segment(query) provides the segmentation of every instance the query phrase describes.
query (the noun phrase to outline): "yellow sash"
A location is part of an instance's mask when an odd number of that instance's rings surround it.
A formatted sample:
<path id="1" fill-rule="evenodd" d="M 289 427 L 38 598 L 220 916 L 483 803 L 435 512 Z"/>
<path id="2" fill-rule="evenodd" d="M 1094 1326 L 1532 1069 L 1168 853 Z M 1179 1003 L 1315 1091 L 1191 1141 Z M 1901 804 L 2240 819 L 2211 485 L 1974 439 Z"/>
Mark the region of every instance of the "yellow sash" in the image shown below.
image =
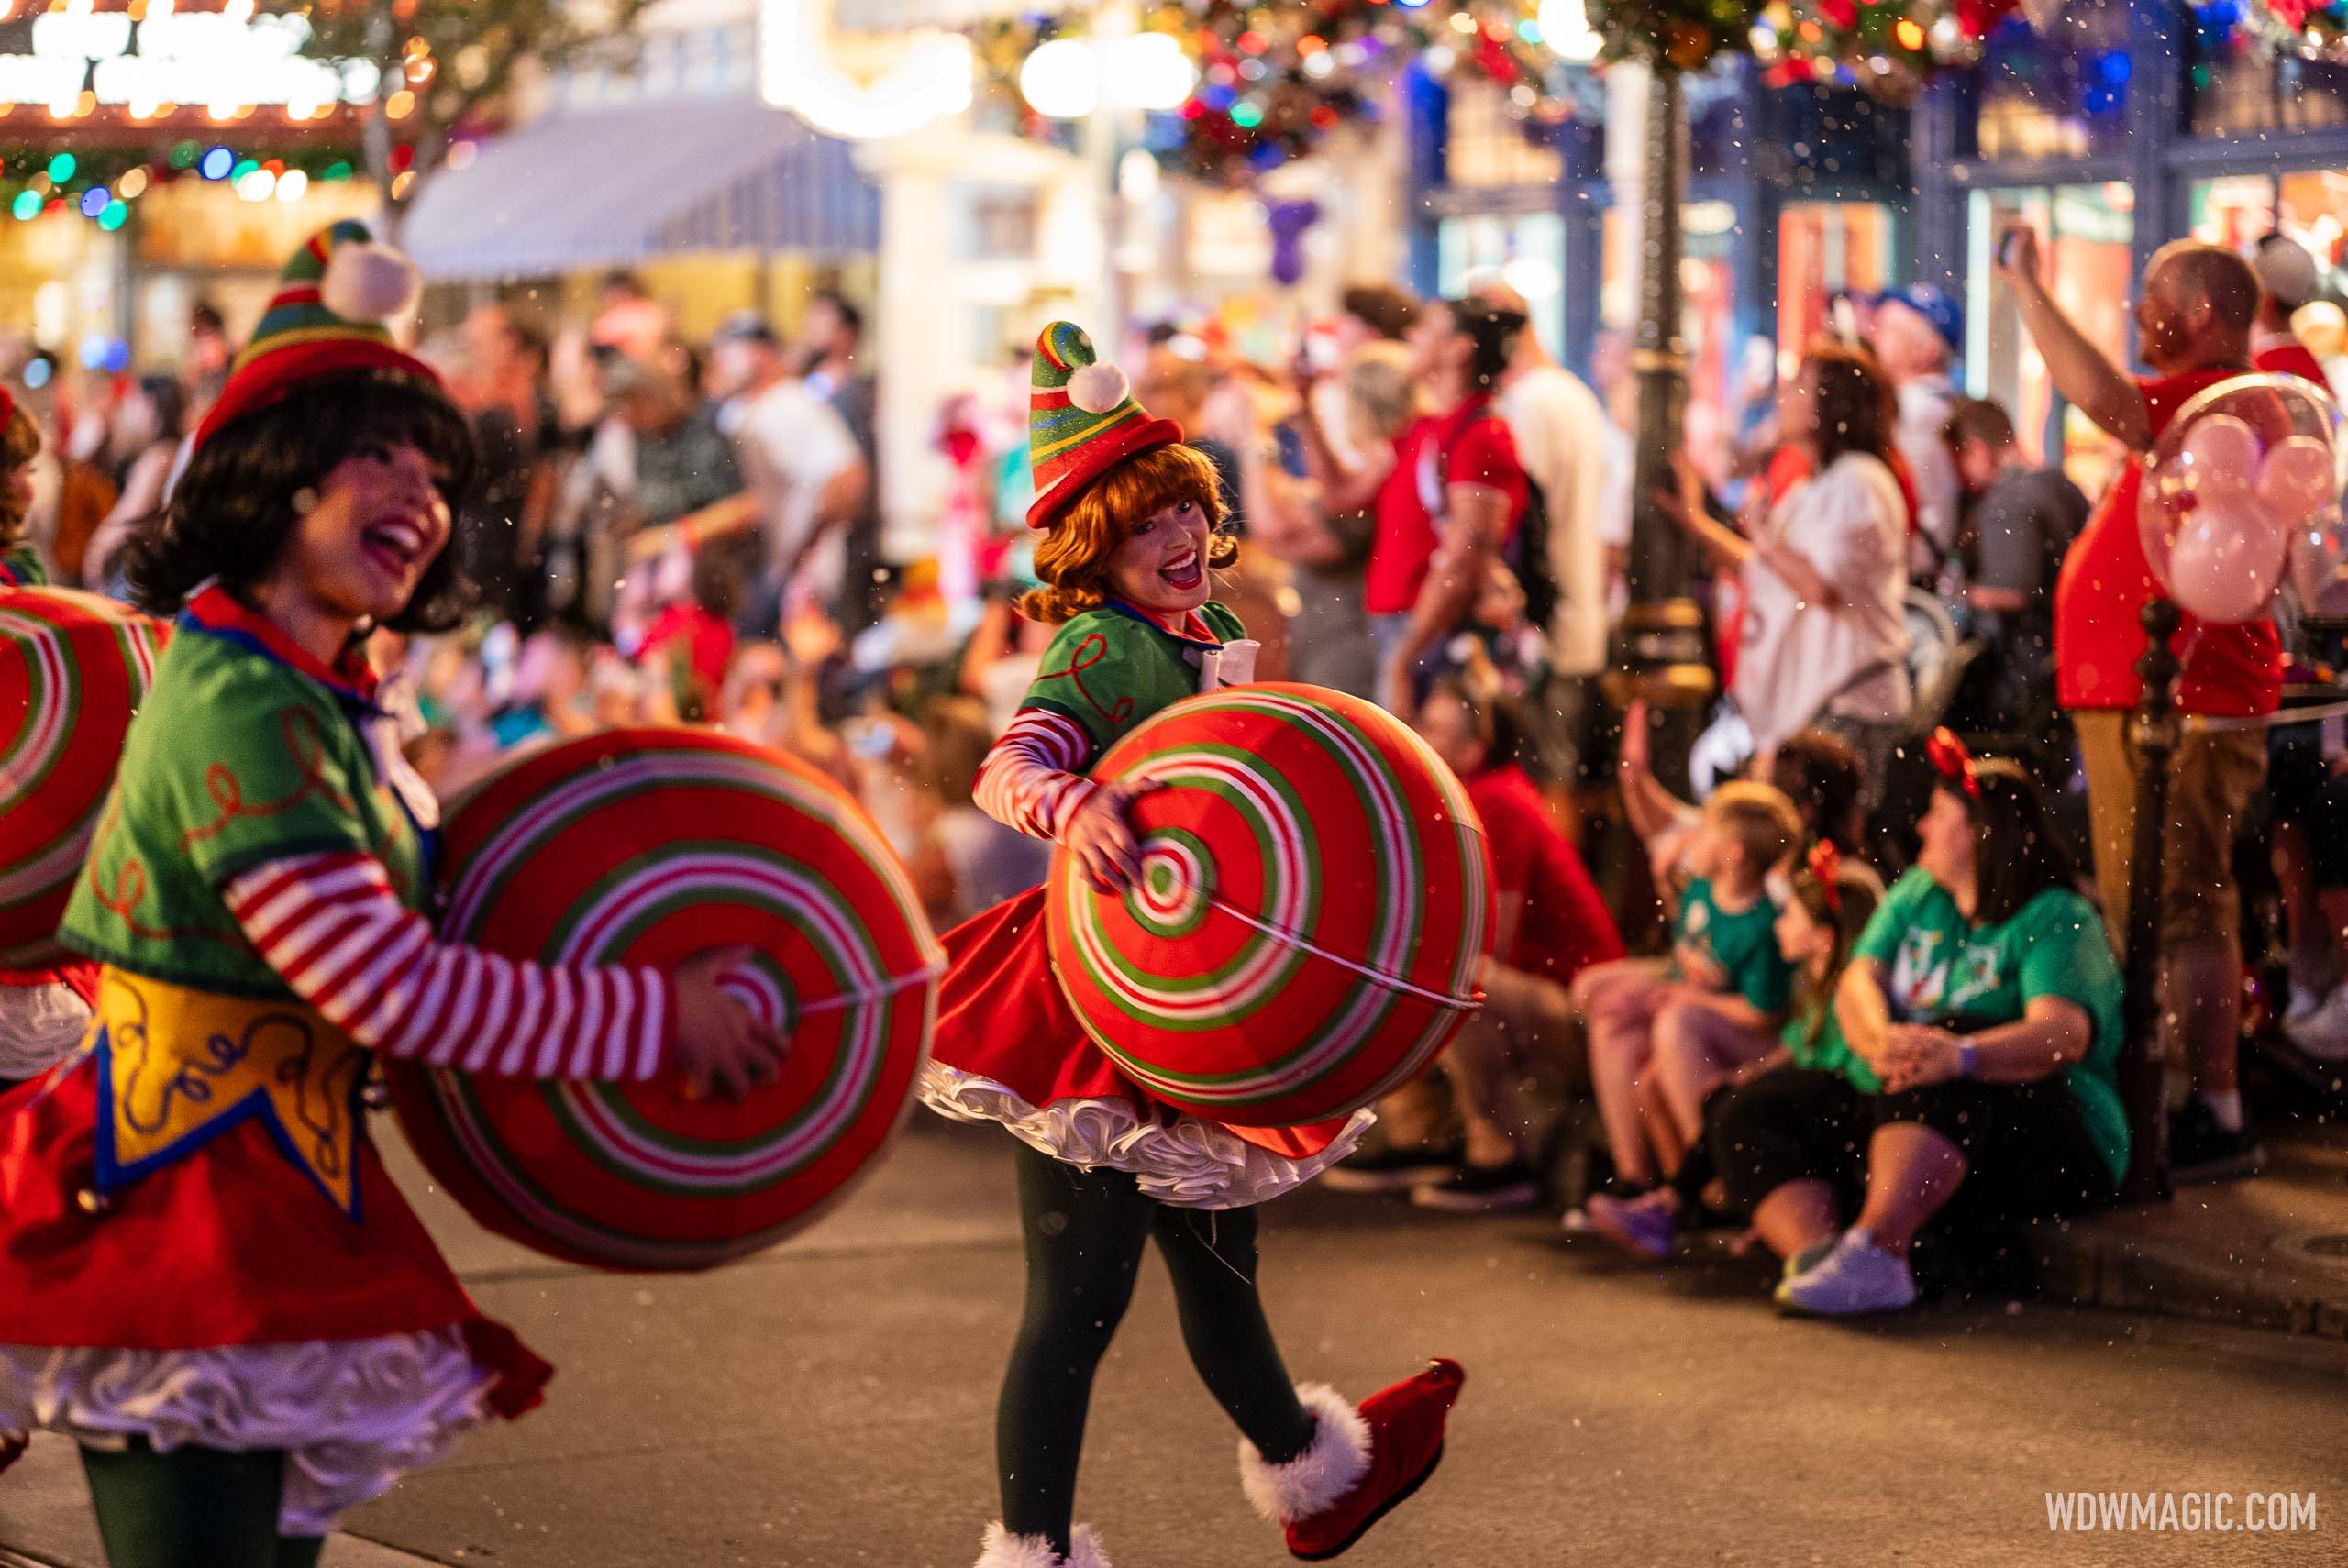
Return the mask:
<path id="1" fill-rule="evenodd" d="M 367 1051 L 307 1005 L 293 999 L 260 1001 L 194 989 L 108 966 L 101 972 L 94 1021 L 84 1047 L 96 1055 L 102 1101 L 98 1138 L 98 1190 L 108 1193 L 180 1158 L 249 1117 L 261 1119 L 288 1159 L 309 1175 L 345 1214 L 357 1220 L 356 1173 L 360 1090 L 368 1066 Z"/>

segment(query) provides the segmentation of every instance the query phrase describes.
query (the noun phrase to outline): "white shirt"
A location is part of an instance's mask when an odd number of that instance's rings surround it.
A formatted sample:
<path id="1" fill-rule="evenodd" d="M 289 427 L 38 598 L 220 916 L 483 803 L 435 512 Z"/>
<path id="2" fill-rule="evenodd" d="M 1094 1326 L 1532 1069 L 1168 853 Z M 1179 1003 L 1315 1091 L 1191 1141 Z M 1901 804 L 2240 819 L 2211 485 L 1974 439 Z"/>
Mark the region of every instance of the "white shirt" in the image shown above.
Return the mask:
<path id="1" fill-rule="evenodd" d="M 836 412 L 800 382 L 786 379 L 740 400 L 725 424 L 739 452 L 749 484 L 762 505 L 770 564 L 780 569 L 797 558 L 814 530 L 819 500 L 826 485 L 862 458 L 852 434 Z M 813 591 L 826 600 L 836 594 L 843 551 L 839 530 L 805 565 Z"/>
<path id="2" fill-rule="evenodd" d="M 1827 713 L 1886 723 L 1904 716 L 1911 698 L 1907 667 L 1905 504 L 1898 481 L 1887 465 L 1863 453 L 1841 456 L 1822 474 L 1791 491 L 1772 511 L 1765 527 L 1784 548 L 1803 557 L 1839 597 L 1833 605 L 1808 603 L 1756 554 L 1744 568 L 1745 613 L 1734 691 L 1758 751 L 1767 753 Z"/>
<path id="3" fill-rule="evenodd" d="M 1559 591 L 1558 608 L 1548 630 L 1554 666 L 1560 674 L 1589 677 L 1605 669 L 1609 628 L 1605 603 L 1604 520 L 1608 503 L 1608 420 L 1595 394 L 1576 376 L 1560 367 L 1546 364 L 1512 377 L 1495 402 L 1513 437 L 1520 462 L 1541 491 L 1548 520 L 1550 569 Z"/>
<path id="4" fill-rule="evenodd" d="M 1908 468 L 1917 496 L 1919 531 L 1940 547 L 1935 553 L 1920 539 L 1915 545 L 1911 565 L 1919 571 L 1934 569 L 1954 549 L 1962 515 L 1962 485 L 1943 434 L 1957 394 L 1946 375 L 1937 374 L 1906 381 L 1897 389 L 1897 420 L 1894 443 Z"/>

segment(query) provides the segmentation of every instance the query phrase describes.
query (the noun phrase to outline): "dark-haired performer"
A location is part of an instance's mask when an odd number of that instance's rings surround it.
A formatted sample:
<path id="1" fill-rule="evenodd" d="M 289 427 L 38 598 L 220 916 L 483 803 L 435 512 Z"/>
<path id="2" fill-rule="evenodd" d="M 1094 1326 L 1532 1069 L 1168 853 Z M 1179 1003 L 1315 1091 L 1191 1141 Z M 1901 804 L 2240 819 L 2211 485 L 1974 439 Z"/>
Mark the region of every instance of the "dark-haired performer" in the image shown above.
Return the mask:
<path id="1" fill-rule="evenodd" d="M 401 759 L 358 646 L 369 625 L 429 627 L 446 615 L 458 588 L 443 548 L 473 460 L 464 424 L 431 373 L 373 324 L 413 304 L 415 270 L 347 222 L 304 246 L 205 425 L 169 509 L 135 544 L 131 575 L 149 608 L 183 613 L 127 743 L 122 768 L 61 934 L 102 964 L 93 1029 L 79 1055 L 0 1101 L 0 1430 L 56 1430 L 80 1443 L 101 1529 L 114 1568 L 307 1568 L 338 1514 L 440 1456 L 469 1425 L 530 1408 L 551 1370 L 469 1300 L 364 1138 L 359 1097 L 372 1049 L 471 1071 L 642 1080 L 673 1067 L 728 1089 L 771 1071 L 778 1047 L 716 984 L 735 952 L 705 955 L 670 974 L 611 967 L 543 967 L 437 942 L 424 916 L 433 799 Z"/>

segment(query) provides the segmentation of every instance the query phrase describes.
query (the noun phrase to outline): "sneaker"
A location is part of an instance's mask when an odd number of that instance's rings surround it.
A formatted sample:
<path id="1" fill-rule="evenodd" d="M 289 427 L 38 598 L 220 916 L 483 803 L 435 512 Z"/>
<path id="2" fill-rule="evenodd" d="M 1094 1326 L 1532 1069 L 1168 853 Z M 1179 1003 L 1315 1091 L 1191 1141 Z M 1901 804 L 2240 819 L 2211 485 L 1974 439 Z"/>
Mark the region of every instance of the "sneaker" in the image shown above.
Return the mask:
<path id="1" fill-rule="evenodd" d="M 1918 1296 L 1914 1276 L 1907 1262 L 1877 1246 L 1867 1231 L 1855 1228 L 1844 1232 L 1824 1257 L 1805 1270 L 1780 1282 L 1773 1299 L 1789 1313 L 1826 1317 L 1844 1317 L 1899 1310 L 1913 1305 Z"/>
<path id="2" fill-rule="evenodd" d="M 1325 1187 L 1341 1192 L 1358 1193 L 1404 1192 L 1451 1176 L 1462 1165 L 1459 1149 L 1384 1147 L 1352 1154 L 1330 1166 L 1319 1179 Z"/>
<path id="3" fill-rule="evenodd" d="M 2303 1012 L 2298 1008 L 2298 992 L 2295 987 L 2292 1012 L 2286 1019 L 2282 1029 L 2290 1042 L 2308 1056 L 2325 1063 L 2348 1062 L 2348 986 L 2342 986 Z"/>
<path id="4" fill-rule="evenodd" d="M 1543 1194 L 1537 1173 L 1521 1161 L 1496 1167 L 1463 1165 L 1440 1180 L 1412 1187 L 1412 1203 L 1420 1208 L 1454 1213 L 1478 1213 L 1523 1210 L 1539 1205 Z"/>
<path id="5" fill-rule="evenodd" d="M 1591 1197 L 1586 1209 L 1589 1229 L 1643 1259 L 1660 1260 L 1670 1256 L 1677 1241 L 1677 1221 L 1672 1209 L 1654 1193 L 1626 1201 L 1603 1193 Z"/>
<path id="6" fill-rule="evenodd" d="M 1783 1260 L 1781 1280 L 1789 1280 L 1815 1266 L 1833 1252 L 1839 1238 L 1830 1237 L 1813 1243 Z"/>
<path id="7" fill-rule="evenodd" d="M 2257 1174 L 2264 1167 L 2265 1153 L 2248 1121 L 2232 1132 L 2221 1128 L 2206 1101 L 2196 1093 L 2169 1118 L 2169 1161 L 2171 1180 L 2183 1185 L 2239 1179 Z"/>

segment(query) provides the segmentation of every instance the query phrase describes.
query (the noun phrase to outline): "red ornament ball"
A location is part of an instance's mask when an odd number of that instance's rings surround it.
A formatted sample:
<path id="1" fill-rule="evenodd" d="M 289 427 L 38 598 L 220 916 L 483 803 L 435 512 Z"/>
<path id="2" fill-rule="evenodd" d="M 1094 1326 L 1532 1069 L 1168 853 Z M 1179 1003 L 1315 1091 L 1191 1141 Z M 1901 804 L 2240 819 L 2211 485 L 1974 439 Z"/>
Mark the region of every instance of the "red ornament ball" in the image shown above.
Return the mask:
<path id="1" fill-rule="evenodd" d="M 402 1126 L 427 1166 L 484 1226 L 556 1257 L 616 1270 L 669 1271 L 704 1268 L 775 1243 L 810 1223 L 872 1166 L 906 1111 L 928 1042 L 942 958 L 905 872 L 863 810 L 830 780 L 780 753 L 706 732 L 637 728 L 540 749 L 509 765 L 458 804 L 443 834 L 443 937 L 530 961 L 671 966 L 702 951 L 745 944 L 757 955 L 726 986 L 790 1040 L 779 1081 L 735 1101 L 688 1099 L 680 1077 L 630 1084 L 501 1077 L 384 1061 Z"/>
<path id="2" fill-rule="evenodd" d="M 1069 856 L 1055 857 L 1047 902 L 1047 936 L 1056 971 L 1088 1033 L 1125 1075 L 1157 1099 L 1202 1117 L 1240 1125 L 1286 1126 L 1333 1118 L 1367 1104 L 1419 1073 L 1480 1003 L 1475 979 L 1492 936 L 1495 898 L 1482 826 L 1456 777 L 1409 728 L 1369 702 L 1321 688 L 1268 682 L 1203 694 L 1171 705 L 1113 745 L 1092 775 L 1099 781 L 1146 778 L 1160 786 L 1131 805 L 1143 870 L 1134 889 L 1115 896 L 1095 890 Z"/>

